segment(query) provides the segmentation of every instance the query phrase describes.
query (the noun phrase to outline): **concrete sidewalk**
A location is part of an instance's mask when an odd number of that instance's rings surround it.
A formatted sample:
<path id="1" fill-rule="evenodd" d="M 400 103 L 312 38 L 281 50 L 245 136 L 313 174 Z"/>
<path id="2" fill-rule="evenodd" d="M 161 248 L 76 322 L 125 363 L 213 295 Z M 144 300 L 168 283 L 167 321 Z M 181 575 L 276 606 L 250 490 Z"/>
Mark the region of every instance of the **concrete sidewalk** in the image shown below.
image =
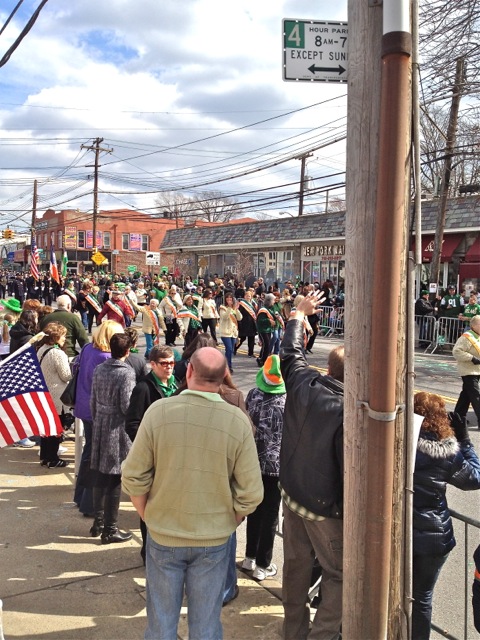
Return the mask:
<path id="1" fill-rule="evenodd" d="M 0 450 L 0 598 L 3 602 L 3 631 L 6 640 L 40 638 L 48 640 L 141 640 L 146 622 L 145 599 L 145 571 L 139 554 L 140 540 L 138 517 L 131 504 L 123 497 L 119 520 L 120 527 L 134 532 L 134 539 L 124 544 L 101 546 L 99 538 L 90 538 L 89 531 L 92 521 L 82 516 L 72 501 L 74 481 L 74 439 L 64 442 L 69 451 L 61 456 L 72 463 L 66 469 L 48 469 L 39 465 L 38 448 L 25 449 L 8 447 Z M 239 570 L 240 596 L 222 610 L 225 640 L 270 639 L 278 637 L 283 615 L 280 584 L 272 579 L 260 584 Z M 183 610 L 178 638 L 187 638 L 186 616 Z"/>

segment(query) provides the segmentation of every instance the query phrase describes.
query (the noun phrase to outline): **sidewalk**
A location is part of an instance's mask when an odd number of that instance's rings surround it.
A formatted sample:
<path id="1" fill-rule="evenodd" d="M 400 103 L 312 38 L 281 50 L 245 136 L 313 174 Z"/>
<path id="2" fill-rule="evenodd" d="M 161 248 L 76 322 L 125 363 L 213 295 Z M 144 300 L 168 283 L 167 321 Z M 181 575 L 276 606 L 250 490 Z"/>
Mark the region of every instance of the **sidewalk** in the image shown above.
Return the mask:
<path id="1" fill-rule="evenodd" d="M 0 542 L 0 598 L 3 602 L 3 631 L 6 640 L 40 638 L 49 640 L 142 640 L 146 622 L 145 599 L 145 572 L 140 556 L 140 535 L 137 515 L 129 501 L 122 500 L 119 521 L 120 527 L 134 532 L 133 540 L 123 544 L 102 546 L 99 539 L 88 536 L 91 520 L 81 516 L 72 500 L 74 481 L 74 439 L 64 442 L 69 450 L 63 457 L 72 463 L 66 469 L 48 469 L 39 465 L 38 448 L 25 449 L 8 447 L 0 450 L 0 493 L 1 509 Z M 283 615 L 280 583 L 270 579 L 261 584 L 239 570 L 240 596 L 221 611 L 225 640 L 276 639 Z M 182 609 L 179 640 L 187 639 L 186 615 Z"/>

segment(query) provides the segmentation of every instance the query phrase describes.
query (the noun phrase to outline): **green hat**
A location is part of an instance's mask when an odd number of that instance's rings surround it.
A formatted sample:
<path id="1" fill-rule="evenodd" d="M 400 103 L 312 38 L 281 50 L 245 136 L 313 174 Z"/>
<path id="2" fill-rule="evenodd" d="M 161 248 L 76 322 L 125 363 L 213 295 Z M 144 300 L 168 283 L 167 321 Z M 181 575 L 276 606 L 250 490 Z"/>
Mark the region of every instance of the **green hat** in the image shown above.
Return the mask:
<path id="1" fill-rule="evenodd" d="M 422 296 L 430 293 L 429 292 L 428 290 L 427 290 L 422 290 L 421 293 Z"/>
<path id="2" fill-rule="evenodd" d="M 17 313 L 21 313 L 22 311 L 22 306 L 19 301 L 15 298 L 10 298 L 2 302 L 2 306 L 13 312 Z"/>
<path id="3" fill-rule="evenodd" d="M 284 394 L 286 391 L 285 384 L 281 374 L 280 364 L 280 360 L 278 355 L 273 354 L 268 357 L 263 366 L 257 374 L 256 381 L 257 386 L 260 390 L 270 394 Z"/>

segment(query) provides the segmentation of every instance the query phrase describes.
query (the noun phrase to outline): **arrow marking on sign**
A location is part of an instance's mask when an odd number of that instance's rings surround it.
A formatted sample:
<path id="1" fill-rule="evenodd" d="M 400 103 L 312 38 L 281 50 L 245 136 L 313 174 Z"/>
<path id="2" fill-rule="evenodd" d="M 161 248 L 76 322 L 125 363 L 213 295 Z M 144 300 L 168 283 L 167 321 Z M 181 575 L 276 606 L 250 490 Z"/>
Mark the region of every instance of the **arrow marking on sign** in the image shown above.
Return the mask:
<path id="1" fill-rule="evenodd" d="M 344 73 L 347 70 L 341 66 L 331 68 L 327 67 L 316 67 L 314 64 L 307 69 L 313 74 L 317 73 L 315 72 L 337 73 L 340 75 Z"/>

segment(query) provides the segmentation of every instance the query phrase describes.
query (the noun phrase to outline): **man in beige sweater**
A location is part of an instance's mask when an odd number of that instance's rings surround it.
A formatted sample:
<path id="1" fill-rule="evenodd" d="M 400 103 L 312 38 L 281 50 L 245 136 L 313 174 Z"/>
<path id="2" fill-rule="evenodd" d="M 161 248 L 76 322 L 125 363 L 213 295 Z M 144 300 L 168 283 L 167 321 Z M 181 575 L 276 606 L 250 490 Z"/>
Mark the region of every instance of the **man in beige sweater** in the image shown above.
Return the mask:
<path id="1" fill-rule="evenodd" d="M 256 449 L 249 420 L 241 410 L 224 402 L 218 392 L 226 371 L 226 360 L 222 353 L 213 348 L 205 347 L 192 354 L 187 370 L 187 391 L 155 403 L 146 411 L 131 450 L 123 466 L 122 486 L 148 527 L 146 562 L 147 572 L 147 621 L 146 640 L 160 638 L 175 640 L 184 591 L 188 602 L 189 638 L 222 638 L 220 616 L 228 561 L 226 541 L 246 516 L 253 512 L 263 497 L 263 487 Z"/>
<path id="2" fill-rule="evenodd" d="M 452 353 L 457 363 L 457 369 L 462 378 L 462 390 L 459 397 L 454 411 L 462 417 L 466 417 L 470 404 L 471 404 L 476 415 L 478 428 L 480 429 L 480 316 L 473 316 L 470 322 L 470 329 L 465 331 L 461 337 L 456 341 Z"/>

